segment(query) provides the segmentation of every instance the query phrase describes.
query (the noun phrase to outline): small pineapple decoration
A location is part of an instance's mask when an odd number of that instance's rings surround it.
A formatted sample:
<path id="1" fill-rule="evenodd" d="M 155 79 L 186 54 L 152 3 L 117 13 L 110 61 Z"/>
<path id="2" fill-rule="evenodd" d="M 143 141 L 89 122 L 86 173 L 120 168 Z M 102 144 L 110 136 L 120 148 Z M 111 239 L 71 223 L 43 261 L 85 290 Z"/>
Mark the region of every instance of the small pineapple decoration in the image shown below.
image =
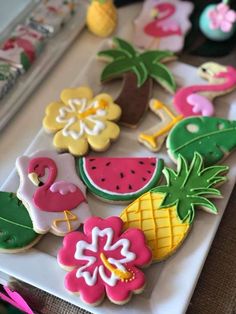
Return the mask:
<path id="1" fill-rule="evenodd" d="M 117 22 L 117 11 L 113 3 L 113 0 L 91 0 L 91 3 L 88 9 L 87 14 L 87 25 L 90 31 L 96 35 L 102 37 L 106 37 L 110 35 L 114 30 L 116 26 Z"/>
<path id="2" fill-rule="evenodd" d="M 196 152 L 189 168 L 185 159 L 179 154 L 177 172 L 169 168 L 164 168 L 163 172 L 166 178 L 167 184 L 162 186 L 157 187 L 144 194 L 127 207 L 120 216 L 125 223 L 125 228 L 133 227 L 141 229 L 145 234 L 147 242 L 153 253 L 153 261 L 160 261 L 172 255 L 184 240 L 187 235 L 194 220 L 196 207 L 200 207 L 210 213 L 217 214 L 217 207 L 207 198 L 217 197 L 221 197 L 220 191 L 214 187 L 217 185 L 222 184 L 226 181 L 226 177 L 222 175 L 228 171 L 228 167 L 219 165 L 203 168 L 203 158 Z"/>

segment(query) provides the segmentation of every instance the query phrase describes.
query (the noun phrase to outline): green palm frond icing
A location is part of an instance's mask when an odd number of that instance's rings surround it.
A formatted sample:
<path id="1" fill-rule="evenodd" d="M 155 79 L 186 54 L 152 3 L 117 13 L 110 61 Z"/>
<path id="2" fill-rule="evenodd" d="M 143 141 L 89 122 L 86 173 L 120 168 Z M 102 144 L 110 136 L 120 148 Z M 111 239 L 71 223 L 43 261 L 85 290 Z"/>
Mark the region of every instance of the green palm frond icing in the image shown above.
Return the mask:
<path id="1" fill-rule="evenodd" d="M 202 207 L 212 213 L 217 213 L 217 207 L 207 198 L 218 197 L 222 196 L 221 195 L 220 191 L 214 187 L 219 183 L 223 183 L 228 179 L 224 175 L 228 170 L 227 166 L 218 165 L 205 168 L 203 166 L 203 159 L 201 155 L 196 152 L 195 153 L 192 161 L 189 167 L 184 158 L 180 154 L 178 157 L 178 164 L 176 172 L 169 168 L 164 168 L 163 172 L 166 178 L 167 184 L 164 186 L 155 187 L 151 192 L 157 192 L 165 194 L 160 209 L 176 205 L 178 216 L 182 222 L 187 221 L 192 224 L 195 214 L 195 207 Z"/>
<path id="2" fill-rule="evenodd" d="M 137 84 L 140 88 L 150 76 L 152 78 L 156 81 L 170 92 L 174 92 L 176 89 L 176 84 L 173 76 L 168 68 L 160 62 L 164 62 L 174 58 L 174 54 L 169 51 L 149 51 L 140 53 L 133 48 L 134 47 L 124 40 L 119 38 L 113 38 L 114 47 L 115 48 L 101 51 L 98 54 L 99 57 L 104 57 L 110 62 L 104 69 L 101 75 L 101 81 L 103 82 L 118 76 L 127 72 L 131 71 L 136 74 L 137 78 Z"/>

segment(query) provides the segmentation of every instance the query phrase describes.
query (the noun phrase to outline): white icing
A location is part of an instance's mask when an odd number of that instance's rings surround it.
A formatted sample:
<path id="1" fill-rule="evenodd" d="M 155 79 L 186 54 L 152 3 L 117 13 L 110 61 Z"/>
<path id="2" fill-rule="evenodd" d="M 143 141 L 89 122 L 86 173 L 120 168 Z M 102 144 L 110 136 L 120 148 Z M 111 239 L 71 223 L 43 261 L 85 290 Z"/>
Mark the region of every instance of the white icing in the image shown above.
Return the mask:
<path id="1" fill-rule="evenodd" d="M 96 114 L 92 114 L 88 116 L 83 119 L 79 119 L 74 116 L 70 118 L 66 118 L 66 115 L 72 113 L 76 114 L 80 114 L 84 113 L 90 109 L 94 108 L 98 108 L 99 104 L 99 101 L 95 101 L 88 104 L 87 99 L 69 99 L 68 106 L 63 107 L 59 109 L 59 114 L 56 118 L 57 123 L 66 123 L 65 127 L 63 128 L 62 133 L 64 137 L 70 136 L 74 139 L 77 140 L 85 134 L 95 136 L 99 134 L 106 126 L 104 121 L 100 121 L 99 118 L 106 115 L 106 110 L 102 109 L 97 109 Z M 78 123 L 79 127 L 79 131 L 73 130 L 70 129 L 74 123 Z M 91 122 L 94 126 L 92 128 L 87 125 L 86 121 Z"/>
<path id="2" fill-rule="evenodd" d="M 92 242 L 88 243 L 82 240 L 76 243 L 76 251 L 74 257 L 79 260 L 87 261 L 87 264 L 81 267 L 77 270 L 76 277 L 79 278 L 83 277 L 87 285 L 92 286 L 96 284 L 97 280 L 99 274 L 103 281 L 110 286 L 115 286 L 119 278 L 112 272 L 109 277 L 107 274 L 107 269 L 105 273 L 105 268 L 103 264 L 101 265 L 101 261 L 97 259 L 93 256 L 88 256 L 84 254 L 84 250 L 89 250 L 96 253 L 99 251 L 98 242 L 99 244 L 99 237 L 106 237 L 107 239 L 103 249 L 104 252 L 115 251 L 118 247 L 122 247 L 121 248 L 120 252 L 123 258 L 119 260 L 112 258 L 108 257 L 108 262 L 113 265 L 118 269 L 122 271 L 126 271 L 126 268 L 121 264 L 127 263 L 132 261 L 137 257 L 134 253 L 129 251 L 130 243 L 129 239 L 119 239 L 116 243 L 112 244 L 114 233 L 113 228 L 106 228 L 102 230 L 95 226 L 92 231 Z M 97 264 L 94 268 L 93 272 L 87 271 L 85 270 L 95 263 Z"/>

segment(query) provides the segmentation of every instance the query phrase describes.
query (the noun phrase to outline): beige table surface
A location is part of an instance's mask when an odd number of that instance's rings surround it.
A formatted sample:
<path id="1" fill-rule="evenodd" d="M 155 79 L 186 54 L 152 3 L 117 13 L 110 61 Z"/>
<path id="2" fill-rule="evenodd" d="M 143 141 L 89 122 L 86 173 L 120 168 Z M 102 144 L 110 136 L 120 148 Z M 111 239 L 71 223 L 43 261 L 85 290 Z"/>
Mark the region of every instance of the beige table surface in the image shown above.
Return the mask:
<path id="1" fill-rule="evenodd" d="M 27 101 L 24 106 L 9 123 L 7 127 L 0 132 L 0 186 L 3 184 L 14 167 L 16 157 L 22 155 L 34 138 L 41 127 L 41 122 L 44 115 L 45 106 L 50 102 L 58 98 L 61 90 L 72 85 L 74 80 L 80 73 L 90 57 L 96 53 L 102 40 L 94 36 L 84 29 L 59 62 Z M 204 276 L 200 277 L 199 283 L 195 292 L 188 312 L 197 314 L 207 313 L 222 314 L 227 313 L 231 314 L 236 313 L 235 303 L 236 295 L 236 257 L 236 225 L 231 222 L 236 217 L 231 206 L 231 215 L 235 215 L 232 220 L 228 210 L 225 216 L 229 215 L 228 220 L 224 217 L 218 233 L 216 239 L 213 244 L 213 250 L 210 254 L 203 272 Z M 59 313 L 67 314 L 79 313 L 79 309 L 36 289 L 32 290 L 40 303 L 44 303 L 45 306 L 41 313 Z M 122 22 L 128 19 L 132 20 L 140 10 L 141 4 L 137 4 L 119 9 L 119 22 L 122 26 Z M 182 60 L 189 63 L 197 65 L 203 60 L 186 56 L 185 55 Z M 219 234 L 223 234 L 224 240 L 224 246 L 220 246 Z M 232 244 L 233 256 L 231 249 L 227 249 L 225 244 L 228 240 Z M 226 250 L 226 258 L 222 254 L 221 250 Z M 235 60 L 235 53 L 231 56 L 231 60 Z M 229 61 L 229 58 L 224 58 L 223 62 Z M 236 205 L 232 200 L 232 207 Z"/>

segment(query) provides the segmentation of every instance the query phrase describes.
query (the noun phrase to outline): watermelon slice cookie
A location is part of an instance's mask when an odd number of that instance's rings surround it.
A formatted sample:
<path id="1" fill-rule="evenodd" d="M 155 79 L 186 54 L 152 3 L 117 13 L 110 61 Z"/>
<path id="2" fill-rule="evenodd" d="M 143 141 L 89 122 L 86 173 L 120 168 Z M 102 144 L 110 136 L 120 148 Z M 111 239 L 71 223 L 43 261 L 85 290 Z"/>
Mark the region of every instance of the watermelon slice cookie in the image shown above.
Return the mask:
<path id="1" fill-rule="evenodd" d="M 101 199 L 105 201 L 116 203 L 130 202 L 137 198 L 144 193 L 148 191 L 156 185 L 160 179 L 163 167 L 163 161 L 164 160 L 152 157 L 144 157 L 140 158 L 136 157 L 129 157 L 125 158 L 119 157 L 112 157 L 108 158 L 102 157 L 92 157 L 90 156 L 77 159 L 77 169 L 79 168 L 80 175 L 82 179 L 87 186 L 90 192 Z"/>

